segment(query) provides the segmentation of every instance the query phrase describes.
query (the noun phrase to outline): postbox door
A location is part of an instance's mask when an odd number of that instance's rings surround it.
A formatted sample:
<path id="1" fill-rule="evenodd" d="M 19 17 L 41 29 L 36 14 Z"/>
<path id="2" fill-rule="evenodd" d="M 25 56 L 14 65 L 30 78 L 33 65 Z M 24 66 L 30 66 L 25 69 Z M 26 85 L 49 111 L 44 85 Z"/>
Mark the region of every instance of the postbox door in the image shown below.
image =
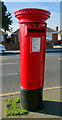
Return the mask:
<path id="1" fill-rule="evenodd" d="M 20 70 L 21 76 L 20 84 L 23 88 L 30 89 L 37 89 L 42 87 L 44 83 L 44 71 L 45 57 L 45 44 L 46 38 L 45 40 L 45 35 L 38 36 L 32 35 L 34 36 L 26 36 L 25 38 L 22 36 L 24 39 L 21 39 L 21 44 L 20 42 L 21 46 L 20 44 L 22 50 L 21 51 L 21 61 L 20 59 L 21 63 L 20 61 L 21 66 Z"/>
<path id="2" fill-rule="evenodd" d="M 30 70 L 30 80 L 29 85 L 30 83 L 29 87 L 30 85 L 31 89 L 38 88 L 42 87 L 44 83 L 44 71 L 45 57 L 45 36 L 31 36 L 30 39 L 30 61 L 29 59 L 30 63 L 29 61 L 30 66 L 29 70 L 30 68 L 29 72 Z"/>

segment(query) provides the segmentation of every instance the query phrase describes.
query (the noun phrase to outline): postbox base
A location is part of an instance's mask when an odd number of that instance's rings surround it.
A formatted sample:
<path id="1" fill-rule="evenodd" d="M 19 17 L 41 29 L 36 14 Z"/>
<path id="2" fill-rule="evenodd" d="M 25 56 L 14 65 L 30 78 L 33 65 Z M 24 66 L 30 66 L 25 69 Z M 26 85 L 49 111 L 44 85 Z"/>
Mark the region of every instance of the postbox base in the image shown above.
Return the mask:
<path id="1" fill-rule="evenodd" d="M 41 107 L 42 109 L 43 105 L 42 103 L 43 97 L 43 86 L 42 88 L 33 90 L 29 90 L 27 89 L 21 88 L 21 93 L 20 91 L 21 95 L 20 93 L 21 97 L 21 105 L 22 109 L 29 110 L 31 111 L 39 109 Z"/>

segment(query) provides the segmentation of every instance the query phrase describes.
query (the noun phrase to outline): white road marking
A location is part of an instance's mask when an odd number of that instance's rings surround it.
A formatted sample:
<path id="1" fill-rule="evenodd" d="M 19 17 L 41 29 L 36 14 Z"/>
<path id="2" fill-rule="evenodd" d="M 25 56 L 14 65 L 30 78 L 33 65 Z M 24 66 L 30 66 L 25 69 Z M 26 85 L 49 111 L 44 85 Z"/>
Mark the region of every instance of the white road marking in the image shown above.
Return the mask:
<path id="1" fill-rule="evenodd" d="M 2 58 L 2 60 L 6 60 L 8 58 Z"/>
<path id="2" fill-rule="evenodd" d="M 0 74 L 0 76 L 14 76 L 19 74 L 17 73 L 10 73 L 6 74 Z"/>
<path id="3" fill-rule="evenodd" d="M 1 65 L 9 65 L 14 64 L 18 64 L 20 62 L 15 62 L 11 63 L 6 63 L 0 64 Z"/>

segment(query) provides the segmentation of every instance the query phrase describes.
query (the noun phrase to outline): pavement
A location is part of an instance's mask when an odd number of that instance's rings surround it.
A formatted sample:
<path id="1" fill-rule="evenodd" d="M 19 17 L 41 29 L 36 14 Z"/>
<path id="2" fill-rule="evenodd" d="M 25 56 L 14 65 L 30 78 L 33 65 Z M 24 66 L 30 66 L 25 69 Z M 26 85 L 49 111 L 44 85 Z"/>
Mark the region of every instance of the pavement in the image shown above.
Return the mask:
<path id="1" fill-rule="evenodd" d="M 36 120 L 36 119 L 39 120 L 51 120 L 49 119 L 58 120 L 62 120 L 62 88 L 60 89 L 56 89 L 58 88 L 54 89 L 43 90 L 43 100 L 44 108 L 42 111 L 41 109 L 39 110 L 33 111 L 35 112 L 30 111 L 27 115 L 11 116 L 7 117 L 5 113 L 5 101 L 7 98 L 11 98 L 20 97 L 20 93 L 15 94 L 15 92 L 13 95 L 9 95 L 5 96 L 3 94 L 3 97 L 0 97 L 0 104 L 2 103 L 2 105 L 0 105 L 0 114 L 0 118 L 3 117 L 1 118 L 6 118 L 6 119 L 7 120 L 9 117 L 10 119 L 11 120 L 14 118 L 16 118 L 13 120 L 18 120 L 16 119 L 21 118 L 22 119 L 23 117 L 23 120 L 28 120 L 30 117 L 31 119 L 30 120 L 32 119 L 33 120 L 33 119 Z M 1 107 L 2 109 L 3 112 L 1 112 Z M 4 119 L 1 120 L 5 120 L 5 119 Z"/>

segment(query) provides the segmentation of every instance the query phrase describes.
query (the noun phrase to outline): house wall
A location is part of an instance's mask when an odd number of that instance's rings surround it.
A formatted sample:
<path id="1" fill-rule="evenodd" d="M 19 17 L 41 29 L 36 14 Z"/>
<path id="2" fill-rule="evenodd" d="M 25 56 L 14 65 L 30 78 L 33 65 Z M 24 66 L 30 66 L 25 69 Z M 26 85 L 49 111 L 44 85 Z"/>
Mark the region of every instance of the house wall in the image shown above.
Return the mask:
<path id="1" fill-rule="evenodd" d="M 4 34 L 4 41 L 6 44 L 7 40 L 7 34 Z"/>
<path id="2" fill-rule="evenodd" d="M 19 39 L 18 34 L 13 34 L 15 35 L 11 35 L 11 42 L 12 44 L 16 44 L 19 43 Z"/>
<path id="3" fill-rule="evenodd" d="M 13 46 L 17 47 L 15 49 L 19 49 L 21 47 L 19 46 L 19 42 L 21 42 L 19 41 L 19 34 L 16 33 L 16 34 L 13 34 L 11 35 L 11 42 L 13 44 Z M 52 47 L 52 32 L 48 32 L 46 33 L 46 40 L 47 42 L 46 42 L 46 46 L 47 48 L 51 48 Z M 49 40 L 48 39 L 49 38 Z M 16 46 L 15 45 L 16 45 Z M 17 46 L 18 46 L 18 47 Z"/>
<path id="4" fill-rule="evenodd" d="M 51 41 L 52 39 L 52 32 L 47 32 L 46 34 L 46 38 L 47 42 L 48 40 Z"/>
<path id="5" fill-rule="evenodd" d="M 0 42 L 4 41 L 4 37 L 1 33 L 0 38 Z"/>
<path id="6" fill-rule="evenodd" d="M 52 40 L 53 44 L 58 44 L 58 33 L 53 33 L 52 36 Z"/>
<path id="7" fill-rule="evenodd" d="M 0 42 L 4 41 L 4 34 L 1 30 L 0 28 Z"/>
<path id="8" fill-rule="evenodd" d="M 3 37 L 4 41 L 0 42 L 1 44 L 5 45 L 7 51 L 8 50 L 19 50 L 19 45 L 18 38 L 17 34 L 15 37 L 13 36 L 12 35 L 13 39 L 11 38 L 7 38 L 7 34 L 3 34 L 5 35 Z M 13 41 L 12 42 L 12 40 L 13 40 Z"/>
<path id="9" fill-rule="evenodd" d="M 62 30 L 60 34 L 61 38 L 62 40 Z"/>
<path id="10" fill-rule="evenodd" d="M 61 38 L 62 40 L 62 36 L 61 34 Z"/>
<path id="11" fill-rule="evenodd" d="M 59 32 L 58 35 L 58 40 L 61 40 L 61 36 Z"/>
<path id="12" fill-rule="evenodd" d="M 56 31 L 52 29 L 48 28 L 50 29 L 47 29 L 46 36 L 46 47 L 49 48 L 47 47 L 52 47 L 52 43 L 57 44 L 58 44 L 58 25 L 56 28 Z M 14 49 L 19 49 L 20 48 L 19 45 L 19 30 L 15 31 L 11 36 L 11 43 L 14 47 L 15 45 Z"/>
<path id="13" fill-rule="evenodd" d="M 12 35 L 11 36 L 11 42 L 12 46 L 16 46 L 13 48 L 17 50 L 18 49 L 20 49 L 19 42 L 19 38 L 18 34 L 14 34 Z"/>
<path id="14" fill-rule="evenodd" d="M 6 48 L 6 50 L 19 50 L 19 45 L 15 44 L 5 43 L 2 42 L 3 46 L 4 44 Z"/>

